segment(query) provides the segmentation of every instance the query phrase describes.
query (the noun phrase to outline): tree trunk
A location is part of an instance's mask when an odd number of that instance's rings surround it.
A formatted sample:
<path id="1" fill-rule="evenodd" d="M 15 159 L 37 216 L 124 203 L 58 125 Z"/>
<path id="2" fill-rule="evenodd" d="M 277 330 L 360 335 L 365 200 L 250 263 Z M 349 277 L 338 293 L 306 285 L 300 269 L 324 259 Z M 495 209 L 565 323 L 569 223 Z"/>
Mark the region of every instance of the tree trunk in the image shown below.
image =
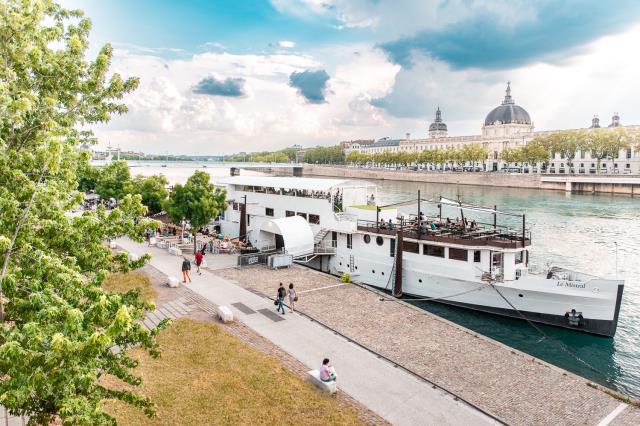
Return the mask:
<path id="1" fill-rule="evenodd" d="M 197 250 L 197 233 L 194 233 L 194 255 L 196 254 Z"/>

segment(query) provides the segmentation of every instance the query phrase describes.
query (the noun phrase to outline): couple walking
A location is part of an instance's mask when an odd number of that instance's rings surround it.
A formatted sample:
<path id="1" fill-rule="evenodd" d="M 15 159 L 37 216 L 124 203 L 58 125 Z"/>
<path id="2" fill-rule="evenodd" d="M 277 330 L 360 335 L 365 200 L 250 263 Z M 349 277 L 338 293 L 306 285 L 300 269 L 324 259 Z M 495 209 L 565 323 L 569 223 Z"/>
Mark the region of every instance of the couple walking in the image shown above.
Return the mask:
<path id="1" fill-rule="evenodd" d="M 187 279 L 190 284 L 191 282 L 190 273 L 191 267 L 191 263 L 187 257 L 183 255 L 183 260 L 181 268 L 183 276 L 183 283 L 187 283 Z M 201 251 L 197 251 L 195 255 L 195 261 L 197 268 L 196 272 L 200 275 L 202 275 L 201 270 L 200 272 L 200 267 L 203 261 L 204 255 L 204 249 Z"/>
<path id="2" fill-rule="evenodd" d="M 277 306 L 277 311 L 282 313 L 283 315 L 285 314 L 284 303 L 285 298 L 288 294 L 289 300 L 290 312 L 294 312 L 294 305 L 298 300 L 297 294 L 292 283 L 289 284 L 288 292 L 281 281 L 279 287 L 277 291 L 277 298 L 275 302 Z"/>

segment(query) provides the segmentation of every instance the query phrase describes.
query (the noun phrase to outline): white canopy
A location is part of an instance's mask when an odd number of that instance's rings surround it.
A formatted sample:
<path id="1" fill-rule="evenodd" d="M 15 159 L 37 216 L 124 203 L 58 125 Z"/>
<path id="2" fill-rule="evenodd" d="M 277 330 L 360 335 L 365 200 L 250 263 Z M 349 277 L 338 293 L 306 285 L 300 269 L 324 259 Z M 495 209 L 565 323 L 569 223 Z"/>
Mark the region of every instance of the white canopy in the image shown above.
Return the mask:
<path id="1" fill-rule="evenodd" d="M 280 234 L 283 238 L 285 251 L 295 257 L 303 255 L 312 254 L 314 249 L 314 237 L 313 232 L 308 222 L 302 216 L 292 216 L 275 219 L 265 220 L 261 225 L 259 241 L 269 238 L 275 239 L 275 234 Z"/>

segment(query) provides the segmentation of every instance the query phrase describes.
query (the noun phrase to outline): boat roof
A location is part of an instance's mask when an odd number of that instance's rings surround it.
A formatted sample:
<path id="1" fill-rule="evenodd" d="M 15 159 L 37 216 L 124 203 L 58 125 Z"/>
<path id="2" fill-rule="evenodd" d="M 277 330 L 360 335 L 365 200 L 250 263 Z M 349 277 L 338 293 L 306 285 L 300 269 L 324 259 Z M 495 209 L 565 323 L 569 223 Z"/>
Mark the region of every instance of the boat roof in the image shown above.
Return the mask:
<path id="1" fill-rule="evenodd" d="M 306 178 L 302 177 L 288 177 L 266 176 L 234 176 L 219 180 L 219 184 L 269 187 L 288 189 L 319 191 L 327 191 L 337 187 L 343 188 L 346 187 L 362 187 L 375 186 L 373 184 L 361 181 L 351 181 L 347 179 Z"/>

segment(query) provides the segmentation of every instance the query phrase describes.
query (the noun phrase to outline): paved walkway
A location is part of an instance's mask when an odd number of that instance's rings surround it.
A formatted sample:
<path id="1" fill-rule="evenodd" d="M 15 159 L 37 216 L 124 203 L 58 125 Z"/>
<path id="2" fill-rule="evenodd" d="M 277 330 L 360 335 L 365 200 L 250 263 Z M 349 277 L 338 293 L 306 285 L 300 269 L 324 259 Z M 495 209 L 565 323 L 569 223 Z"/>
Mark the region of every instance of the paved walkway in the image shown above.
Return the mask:
<path id="1" fill-rule="evenodd" d="M 192 270 L 192 283 L 186 286 L 216 305 L 228 305 L 240 321 L 290 354 L 311 369 L 317 369 L 323 357 L 329 357 L 337 368 L 339 376 L 338 387 L 394 425 L 423 425 L 427 424 L 450 425 L 470 425 L 495 424 L 494 420 L 461 401 L 456 401 L 453 397 L 387 362 L 303 316 L 289 313 L 283 316 L 275 313 L 275 307 L 271 301 L 206 271 L 199 275 Z M 116 243 L 125 250 L 139 254 L 147 252 L 152 254 L 151 265 L 166 274 L 176 276 L 180 274 L 181 258 L 171 255 L 167 251 L 133 242 L 127 239 L 121 239 Z"/>

